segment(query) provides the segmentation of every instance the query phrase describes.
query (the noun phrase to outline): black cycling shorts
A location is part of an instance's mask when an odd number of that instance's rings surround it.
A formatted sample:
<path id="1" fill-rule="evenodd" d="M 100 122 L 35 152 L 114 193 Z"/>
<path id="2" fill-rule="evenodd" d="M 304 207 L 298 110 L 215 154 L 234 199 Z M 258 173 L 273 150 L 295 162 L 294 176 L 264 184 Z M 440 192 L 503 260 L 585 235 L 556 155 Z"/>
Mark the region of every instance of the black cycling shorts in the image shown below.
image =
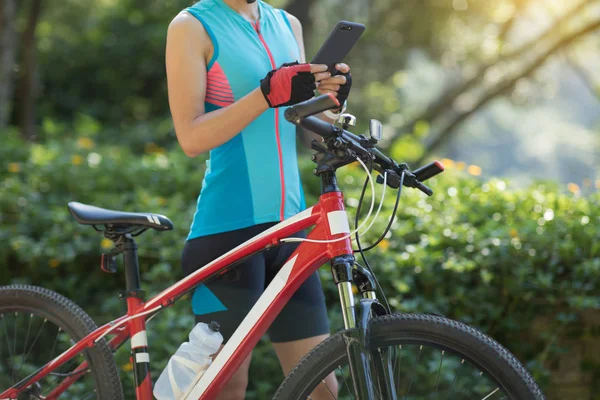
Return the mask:
<path id="1" fill-rule="evenodd" d="M 285 244 L 258 253 L 245 260 L 235 268 L 209 282 L 195 294 L 193 300 L 197 322 L 217 321 L 226 343 L 273 278 L 299 244 Z M 272 342 L 289 342 L 329 333 L 329 327 L 324 296 L 317 271 L 298 289 L 273 322 L 267 332 Z M 182 254 L 182 264 L 183 272 L 188 275 L 246 241 L 275 225 L 275 223 L 266 223 L 238 230 L 195 238 L 187 241 Z M 300 232 L 294 237 L 305 237 L 305 232 Z"/>

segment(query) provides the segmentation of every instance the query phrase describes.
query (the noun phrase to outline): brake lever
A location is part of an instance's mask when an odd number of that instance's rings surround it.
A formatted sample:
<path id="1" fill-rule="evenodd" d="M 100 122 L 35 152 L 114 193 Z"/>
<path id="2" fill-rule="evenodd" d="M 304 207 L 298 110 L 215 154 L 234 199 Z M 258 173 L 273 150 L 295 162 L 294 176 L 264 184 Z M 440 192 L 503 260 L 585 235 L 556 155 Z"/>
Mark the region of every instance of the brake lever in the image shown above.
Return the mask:
<path id="1" fill-rule="evenodd" d="M 421 182 L 417 181 L 416 181 L 414 187 L 424 193 L 429 196 L 432 196 L 433 194 L 433 190 Z"/>
<path id="2" fill-rule="evenodd" d="M 389 187 L 394 189 L 398 189 L 400 185 L 400 176 L 394 171 L 389 169 L 384 171 L 378 170 L 378 171 L 381 175 L 377 175 L 376 181 L 377 183 L 382 184 L 384 183 L 383 174 L 387 172 L 386 183 Z"/>
<path id="3" fill-rule="evenodd" d="M 413 173 L 411 172 L 406 171 L 405 173 L 404 186 L 414 188 L 419 190 L 429 196 L 433 196 L 433 190 L 426 185 L 419 181 Z"/>

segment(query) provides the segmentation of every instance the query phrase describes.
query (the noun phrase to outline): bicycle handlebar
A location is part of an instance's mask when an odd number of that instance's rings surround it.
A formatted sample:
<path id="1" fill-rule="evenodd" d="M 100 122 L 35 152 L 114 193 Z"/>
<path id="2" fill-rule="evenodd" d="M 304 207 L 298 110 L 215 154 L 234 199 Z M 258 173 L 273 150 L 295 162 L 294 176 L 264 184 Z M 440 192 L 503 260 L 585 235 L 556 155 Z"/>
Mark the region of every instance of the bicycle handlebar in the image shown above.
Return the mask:
<path id="1" fill-rule="evenodd" d="M 288 119 L 288 121 L 294 123 L 303 127 L 304 128 L 316 133 L 326 139 L 336 136 L 336 127 L 332 124 L 328 123 L 317 118 L 312 116 L 308 116 L 300 119 L 296 122 Z M 288 112 L 291 108 L 286 109 L 286 117 Z"/>
<path id="2" fill-rule="evenodd" d="M 328 144 L 334 148 L 345 150 L 350 150 L 358 156 L 363 156 L 372 161 L 379 166 L 378 170 L 381 174 L 385 171 L 391 174 L 388 185 L 394 188 L 398 188 L 400 183 L 400 174 L 405 174 L 404 186 L 416 188 L 429 196 L 433 195 L 433 191 L 421 182 L 444 171 L 444 167 L 439 161 L 435 161 L 416 170 L 411 172 L 406 164 L 399 164 L 374 147 L 375 142 L 361 135 L 360 136 L 314 117 L 313 115 L 332 108 L 339 107 L 339 101 L 331 93 L 319 96 L 290 107 L 285 112 L 285 117 L 288 121 L 311 131 L 323 137 Z M 377 181 L 383 183 L 382 179 Z"/>
<path id="3" fill-rule="evenodd" d="M 444 167 L 442 163 L 436 160 L 436 161 L 421 167 L 416 170 L 412 171 L 412 172 L 416 177 L 419 181 L 424 181 L 444 171 Z"/>
<path id="4" fill-rule="evenodd" d="M 285 113 L 285 117 L 288 121 L 296 124 L 303 118 L 317 114 L 330 109 L 339 108 L 340 104 L 337 98 L 331 93 L 315 97 L 286 109 Z"/>

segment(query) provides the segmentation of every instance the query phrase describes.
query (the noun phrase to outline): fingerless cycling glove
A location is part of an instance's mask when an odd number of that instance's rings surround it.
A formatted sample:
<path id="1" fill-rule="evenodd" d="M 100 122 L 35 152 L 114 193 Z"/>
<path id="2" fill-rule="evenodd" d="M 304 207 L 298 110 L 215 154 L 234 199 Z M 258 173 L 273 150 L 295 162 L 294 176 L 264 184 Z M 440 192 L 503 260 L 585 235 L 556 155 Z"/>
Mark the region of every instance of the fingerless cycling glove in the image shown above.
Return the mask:
<path id="1" fill-rule="evenodd" d="M 270 108 L 292 105 L 296 104 L 314 97 L 314 91 L 316 88 L 314 75 L 310 71 L 310 64 L 306 63 L 300 64 L 297 62 L 282 64 L 280 67 L 269 72 L 265 78 L 261 80 L 260 88 Z"/>
<path id="2" fill-rule="evenodd" d="M 346 101 L 348 98 L 351 89 L 352 83 L 352 77 L 350 72 L 345 73 L 341 73 L 341 72 L 336 70 L 336 71 L 333 75 L 333 76 L 342 75 L 346 77 L 346 81 L 347 82 L 342 85 L 340 85 L 340 87 L 337 93 L 337 98 L 339 102 L 343 105 Z"/>

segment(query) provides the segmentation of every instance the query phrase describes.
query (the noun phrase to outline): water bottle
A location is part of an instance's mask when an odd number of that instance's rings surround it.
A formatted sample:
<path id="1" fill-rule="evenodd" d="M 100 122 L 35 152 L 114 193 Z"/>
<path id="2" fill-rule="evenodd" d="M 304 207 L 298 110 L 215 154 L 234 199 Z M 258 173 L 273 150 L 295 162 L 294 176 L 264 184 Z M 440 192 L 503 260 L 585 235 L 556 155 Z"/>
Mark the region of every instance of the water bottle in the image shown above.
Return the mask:
<path id="1" fill-rule="evenodd" d="M 166 367 L 162 372 L 155 384 L 153 392 L 156 399 L 161 400 L 179 400 L 189 388 L 195 378 L 202 375 L 213 361 L 210 356 L 218 351 L 223 339 L 219 331 L 219 325 L 214 321 L 208 325 L 204 323 L 198 323 L 189 334 L 189 342 L 184 342 L 170 359 Z"/>

